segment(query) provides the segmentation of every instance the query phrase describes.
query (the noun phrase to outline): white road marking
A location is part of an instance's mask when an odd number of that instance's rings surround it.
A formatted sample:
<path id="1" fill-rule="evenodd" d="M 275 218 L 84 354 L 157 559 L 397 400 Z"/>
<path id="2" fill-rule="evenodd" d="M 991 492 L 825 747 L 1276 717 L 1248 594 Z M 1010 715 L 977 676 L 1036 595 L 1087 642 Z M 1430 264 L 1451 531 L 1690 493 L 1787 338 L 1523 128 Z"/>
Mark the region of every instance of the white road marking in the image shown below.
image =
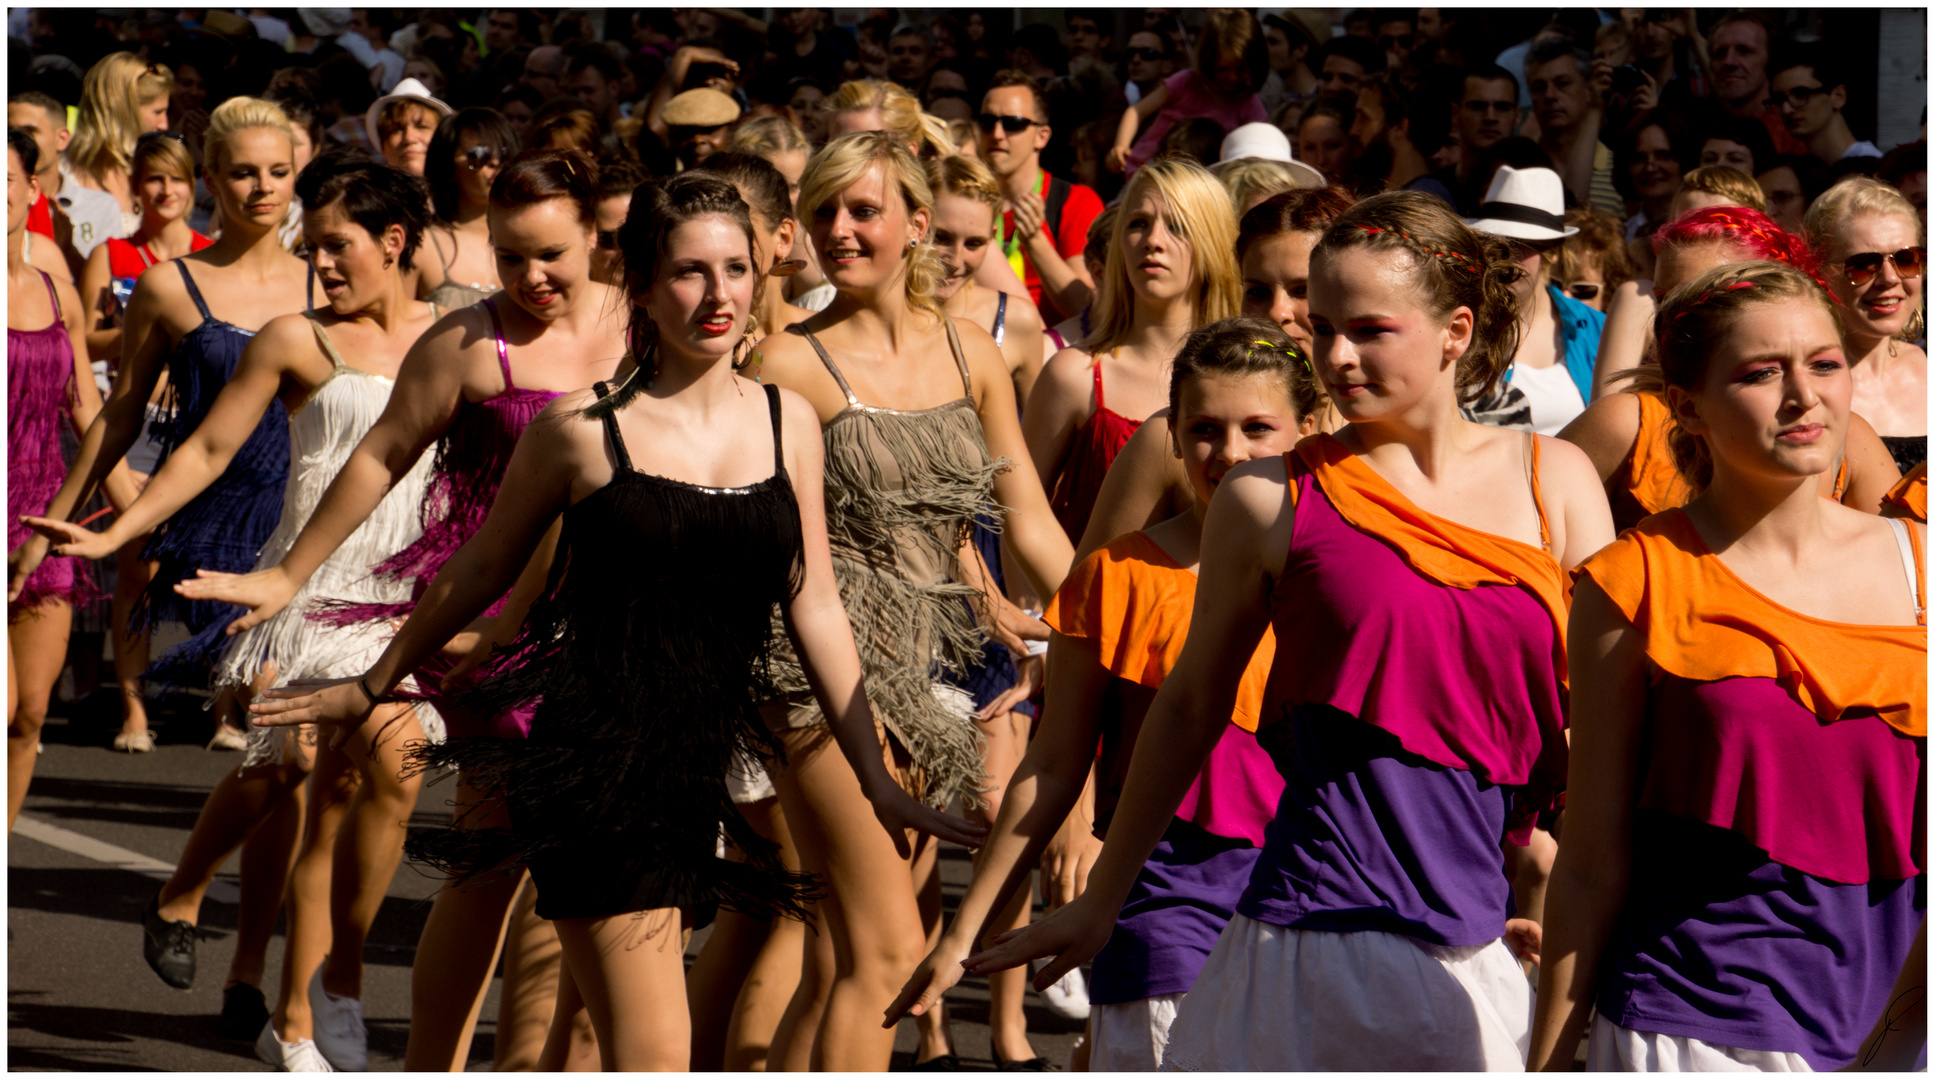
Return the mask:
<path id="1" fill-rule="evenodd" d="M 170 864 L 22 813 L 15 822 L 14 835 L 24 837 L 75 855 L 164 882 L 169 880 L 176 868 Z M 216 879 L 207 889 L 206 899 L 233 906 L 239 902 L 239 890 L 234 883 Z"/>

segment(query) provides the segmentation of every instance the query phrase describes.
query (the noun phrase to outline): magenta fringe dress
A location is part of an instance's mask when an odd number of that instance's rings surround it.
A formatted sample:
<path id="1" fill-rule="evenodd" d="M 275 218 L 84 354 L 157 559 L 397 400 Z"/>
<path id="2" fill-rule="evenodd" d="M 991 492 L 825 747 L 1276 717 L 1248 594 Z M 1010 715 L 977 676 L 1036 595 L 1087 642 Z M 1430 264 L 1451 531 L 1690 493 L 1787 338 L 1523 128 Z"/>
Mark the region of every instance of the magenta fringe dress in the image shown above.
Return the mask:
<path id="1" fill-rule="evenodd" d="M 53 324 L 39 330 L 7 330 L 8 436 L 7 547 L 12 553 L 34 533 L 19 520 L 23 515 L 42 516 L 65 479 L 66 469 L 60 446 L 60 425 L 65 422 L 75 391 L 72 345 L 51 278 L 41 271 L 54 313 Z M 82 604 L 98 597 L 84 562 L 76 558 L 48 556 L 29 578 L 13 610 L 22 613 L 56 599 Z"/>
<path id="2" fill-rule="evenodd" d="M 507 348 L 494 302 L 481 301 L 490 316 L 506 391 L 482 403 L 464 402 L 454 422 L 438 444 L 432 472 L 420 510 L 421 538 L 372 568 L 373 576 L 413 584 L 412 602 L 382 604 L 321 601 L 309 617 L 338 626 L 405 617 L 442 567 L 479 529 L 485 521 L 519 437 L 534 418 L 560 392 L 517 388 L 512 378 Z M 527 736 L 534 705 L 525 704 L 502 716 L 478 718 L 456 701 L 426 692 L 444 718 L 450 735 L 491 735 L 520 738 Z M 440 655 L 415 672 L 420 687 L 437 687 L 450 666 Z M 484 614 L 494 616 L 502 612 L 507 597 L 500 597 Z"/>

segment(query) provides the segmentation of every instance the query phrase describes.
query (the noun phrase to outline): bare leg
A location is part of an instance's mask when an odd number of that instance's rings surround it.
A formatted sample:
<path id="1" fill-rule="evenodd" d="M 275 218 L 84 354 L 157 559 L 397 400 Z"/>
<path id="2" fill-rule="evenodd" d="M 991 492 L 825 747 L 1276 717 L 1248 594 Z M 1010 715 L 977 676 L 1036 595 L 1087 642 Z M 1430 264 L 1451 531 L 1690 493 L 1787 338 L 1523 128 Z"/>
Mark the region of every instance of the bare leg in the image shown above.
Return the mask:
<path id="1" fill-rule="evenodd" d="M 535 914 L 536 893 L 534 885 L 526 876 L 514 902 L 503 951 L 502 980 L 493 1055 L 492 1072 L 525 1072 L 537 1069 L 562 991 L 562 952 L 553 925 Z"/>
<path id="2" fill-rule="evenodd" d="M 832 888 L 819 905 L 832 939 L 835 969 L 809 1064 L 822 1071 L 885 1071 L 891 1060 L 894 1032 L 881 1026 L 880 1018 L 925 952 L 925 939 L 906 861 L 897 854 L 893 841 L 879 826 L 853 772 L 825 726 L 783 732 L 787 761 L 771 770 L 806 870 L 821 876 Z"/>
<path id="3" fill-rule="evenodd" d="M 359 779 L 353 763 L 341 750 L 331 748 L 325 738 L 318 742 L 314 769 L 310 775 L 309 795 L 303 839 L 287 890 L 287 935 L 276 1004 L 271 1021 L 280 1040 L 291 1043 L 315 1037 L 307 990 L 312 977 L 332 948 L 330 905 L 335 843 Z"/>
<path id="4" fill-rule="evenodd" d="M 831 933 L 817 903 L 813 912 L 813 923 L 803 928 L 802 955 L 796 990 L 787 1005 L 773 1036 L 766 1058 L 766 1071 L 806 1072 L 810 1070 L 813 1050 L 827 1000 L 831 993 L 836 964 Z"/>
<path id="5" fill-rule="evenodd" d="M 411 982 L 411 1020 L 405 1064 L 406 1071 L 464 1071 L 476 1022 L 491 981 L 518 886 L 523 874 L 492 876 L 439 891 L 419 940 Z M 509 824 L 500 801 L 486 798 L 459 778 L 456 788 L 456 828 L 492 828 Z"/>
<path id="6" fill-rule="evenodd" d="M 537 1072 L 595 1072 L 600 1070 L 600 1058 L 597 1039 L 583 1000 L 568 970 L 561 964 L 549 1031 L 542 1051 L 534 1067 Z"/>
<path id="7" fill-rule="evenodd" d="M 8 829 L 10 834 L 30 784 L 51 696 L 64 664 L 72 621 L 72 608 L 65 600 L 54 600 L 12 615 L 8 626 L 9 660 L 8 769 Z"/>
<path id="8" fill-rule="evenodd" d="M 307 799 L 299 778 L 249 836 L 243 847 L 240 877 L 241 883 L 236 946 L 224 988 L 241 983 L 260 988 L 264 977 L 266 958 L 299 843 Z"/>
<path id="9" fill-rule="evenodd" d="M 557 920 L 558 938 L 598 1040 L 603 1071 L 686 1071 L 690 1061 L 691 1026 L 686 1007 L 681 926 L 684 916 L 680 909 L 664 908 L 593 919 Z"/>
<path id="10" fill-rule="evenodd" d="M 347 827 L 341 831 L 334 846 L 330 903 L 332 942 L 322 976 L 323 989 L 334 996 L 361 999 L 364 943 L 400 860 L 408 821 L 417 803 L 421 775 L 406 774 L 406 748 L 424 737 L 413 710 L 408 705 L 379 709 L 342 747 L 361 779 L 347 809 Z"/>
<path id="11" fill-rule="evenodd" d="M 310 765 L 307 746 L 303 756 L 286 764 L 268 764 L 246 769 L 239 766 L 222 777 L 205 802 L 176 869 L 160 893 L 159 913 L 164 920 L 197 923 L 202 901 L 207 888 L 232 852 L 262 823 L 271 818 L 306 778 Z M 276 892 L 278 906 L 281 893 Z"/>
<path id="12" fill-rule="evenodd" d="M 137 598 L 144 592 L 157 571 L 158 563 L 142 561 L 138 556 L 152 534 L 147 534 L 124 545 L 116 554 L 116 587 L 110 608 L 113 664 L 122 712 L 122 732 L 130 734 L 148 729 L 148 723 L 140 676 L 149 661 L 150 635 L 146 628 L 129 633 L 129 620 Z"/>
<path id="13" fill-rule="evenodd" d="M 723 1068 L 728 1071 L 766 1071 L 770 1049 L 783 1015 L 801 980 L 807 928 L 800 920 L 781 918 L 770 923 L 764 944 L 741 988 L 726 1035 Z M 780 845 L 780 860 L 790 871 L 799 869 L 799 857 L 782 809 L 776 798 L 742 808 L 761 834 L 775 840 Z"/>
<path id="14" fill-rule="evenodd" d="M 1025 965 L 991 974 L 988 978 L 990 997 L 990 1039 L 998 1060 L 1011 1062 L 1026 1061 L 1037 1056 L 1029 1041 L 1024 1006 L 1030 971 Z M 1010 713 L 976 725 L 984 737 L 984 764 L 993 788 L 982 794 L 983 806 L 974 809 L 970 814 L 991 827 L 997 815 L 1006 786 L 1025 753 L 1029 718 L 1019 713 Z M 983 935 L 983 947 L 997 935 L 1028 924 L 1032 902 L 1032 888 L 1018 888 L 1007 906 L 995 914 Z M 975 852 L 974 865 L 978 872 L 981 861 L 980 852 Z"/>
<path id="15" fill-rule="evenodd" d="M 938 864 L 939 845 L 931 837 L 923 836 L 917 841 L 910 872 L 929 952 L 938 945 L 942 931 L 942 895 Z M 915 1054 L 916 1063 L 927 1062 L 952 1053 L 951 1025 L 944 997 L 937 1007 L 914 1018 L 919 1040 Z"/>
<path id="16" fill-rule="evenodd" d="M 693 1027 L 692 1071 L 721 1071 L 727 1056 L 727 1034 L 738 1013 L 738 1002 L 776 921 L 755 919 L 730 910 L 719 911 L 707 941 L 688 973 L 687 992 Z M 776 805 L 776 798 L 750 804 L 739 804 L 740 813 L 760 836 L 772 840 L 768 809 Z M 747 861 L 744 852 L 728 841 L 725 858 L 740 863 Z"/>

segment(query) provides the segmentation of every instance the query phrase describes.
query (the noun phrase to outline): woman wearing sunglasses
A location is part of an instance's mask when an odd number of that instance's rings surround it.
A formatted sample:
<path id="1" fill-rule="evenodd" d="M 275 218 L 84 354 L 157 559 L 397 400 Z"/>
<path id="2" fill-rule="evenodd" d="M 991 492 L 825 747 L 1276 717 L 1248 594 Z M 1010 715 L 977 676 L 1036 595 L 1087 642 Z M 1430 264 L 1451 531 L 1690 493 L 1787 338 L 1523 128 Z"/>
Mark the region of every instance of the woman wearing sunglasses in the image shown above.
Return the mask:
<path id="1" fill-rule="evenodd" d="M 469 306 L 500 289 L 487 218 L 491 186 L 504 162 L 517 153 L 518 141 L 510 121 L 493 109 L 472 106 L 442 120 L 430 142 L 424 172 L 438 223 L 427 235 L 430 258 L 420 260 L 419 290 L 423 298 L 447 310 Z"/>
<path id="2" fill-rule="evenodd" d="M 1835 185 L 1814 202 L 1803 219 L 1806 232 L 1822 245 L 1827 281 L 1842 304 L 1838 311 L 1854 376 L 1853 411 L 1872 423 L 1903 472 L 1927 458 L 1927 354 L 1917 341 L 1924 341 L 1923 278 L 1926 259 L 1924 230 L 1913 205 L 1894 188 L 1868 177 L 1856 176 Z"/>
<path id="3" fill-rule="evenodd" d="M 1565 225 L 1579 229 L 1578 233 L 1561 245 L 1553 275 L 1556 286 L 1570 298 L 1604 313 L 1613 291 L 1634 276 L 1618 219 L 1592 208 L 1576 207 L 1565 212 Z"/>

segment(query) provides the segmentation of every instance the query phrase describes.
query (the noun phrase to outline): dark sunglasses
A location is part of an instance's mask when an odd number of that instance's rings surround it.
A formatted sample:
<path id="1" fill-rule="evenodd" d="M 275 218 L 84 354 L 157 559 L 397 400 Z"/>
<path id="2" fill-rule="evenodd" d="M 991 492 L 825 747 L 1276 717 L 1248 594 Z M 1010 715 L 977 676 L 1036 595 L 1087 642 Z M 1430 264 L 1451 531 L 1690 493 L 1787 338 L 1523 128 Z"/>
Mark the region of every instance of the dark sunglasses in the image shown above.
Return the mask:
<path id="1" fill-rule="evenodd" d="M 1153 61 L 1159 61 L 1166 55 L 1162 49 L 1146 47 L 1134 47 L 1126 50 L 1125 56 L 1130 60 Z"/>
<path id="2" fill-rule="evenodd" d="M 1602 287 L 1599 283 L 1580 282 L 1565 286 L 1565 291 L 1576 299 L 1583 301 L 1590 301 L 1598 297 Z"/>
<path id="3" fill-rule="evenodd" d="M 989 113 L 982 113 L 977 118 L 977 123 L 981 131 L 991 133 L 998 124 L 1004 132 L 1011 135 L 1019 134 L 1034 126 L 1040 123 L 1028 117 L 1010 115 L 997 115 Z"/>
<path id="4" fill-rule="evenodd" d="M 487 166 L 499 164 L 500 158 L 496 151 L 486 146 L 473 146 L 463 152 L 462 159 L 467 168 L 473 171 L 478 171 Z"/>
<path id="5" fill-rule="evenodd" d="M 1776 108 L 1783 104 L 1791 104 L 1795 109 L 1805 108 L 1814 97 L 1827 92 L 1826 86 L 1816 86 L 1812 87 L 1798 86 L 1786 92 L 1771 91 L 1771 96 L 1763 101 L 1763 107 Z"/>
<path id="6" fill-rule="evenodd" d="M 1922 277 L 1926 255 L 1925 248 L 1919 246 L 1902 249 L 1893 253 L 1869 252 L 1853 255 L 1839 263 L 1851 284 L 1862 285 L 1873 279 L 1879 272 L 1884 262 L 1892 262 L 1899 276 L 1905 279 Z"/>

